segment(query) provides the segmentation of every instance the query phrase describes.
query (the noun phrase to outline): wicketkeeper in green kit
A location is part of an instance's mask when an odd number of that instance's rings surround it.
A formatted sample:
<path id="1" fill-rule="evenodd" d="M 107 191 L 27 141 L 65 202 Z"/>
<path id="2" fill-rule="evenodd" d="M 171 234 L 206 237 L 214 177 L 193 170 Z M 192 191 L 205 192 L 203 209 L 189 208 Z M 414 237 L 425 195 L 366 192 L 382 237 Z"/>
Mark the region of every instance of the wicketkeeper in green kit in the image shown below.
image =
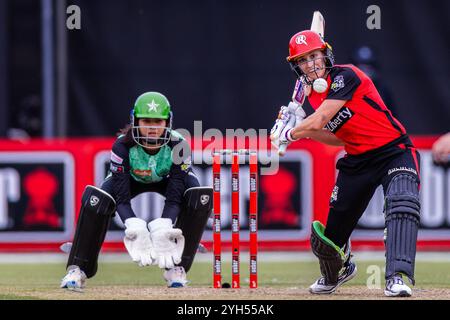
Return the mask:
<path id="1" fill-rule="evenodd" d="M 98 256 L 111 219 L 117 211 L 125 226 L 124 244 L 132 260 L 142 267 L 156 265 L 165 270 L 164 277 L 169 287 L 184 287 L 188 282 L 185 274 L 191 267 L 212 207 L 212 187 L 201 187 L 191 167 L 190 147 L 180 134 L 172 129 L 173 116 L 170 104 L 165 96 L 157 92 L 147 92 L 138 97 L 132 110 L 130 123 L 123 129 L 112 147 L 109 172 L 101 187 L 87 186 L 82 197 L 82 203 L 75 234 L 67 265 L 67 274 L 61 282 L 61 287 L 74 290 L 82 289 L 85 285 L 85 280 L 96 275 Z M 131 199 L 144 192 L 157 192 L 166 198 L 161 217 L 148 222 L 136 217 L 130 204 Z"/>

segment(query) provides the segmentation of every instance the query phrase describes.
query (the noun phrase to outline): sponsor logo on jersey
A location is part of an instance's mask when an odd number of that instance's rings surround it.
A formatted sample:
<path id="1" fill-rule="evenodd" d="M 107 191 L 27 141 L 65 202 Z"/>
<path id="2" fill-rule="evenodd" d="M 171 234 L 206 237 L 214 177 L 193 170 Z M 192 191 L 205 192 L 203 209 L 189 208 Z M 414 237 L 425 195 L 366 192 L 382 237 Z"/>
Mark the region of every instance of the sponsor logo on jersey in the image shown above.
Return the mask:
<path id="1" fill-rule="evenodd" d="M 138 176 L 144 177 L 148 177 L 152 175 L 152 170 L 142 170 L 136 169 L 132 171 L 134 172 L 133 173 Z"/>
<path id="2" fill-rule="evenodd" d="M 111 172 L 116 173 L 123 173 L 125 171 L 124 167 L 116 164 L 112 162 L 111 161 L 110 168 Z"/>
<path id="3" fill-rule="evenodd" d="M 325 127 L 327 129 L 331 132 L 334 133 L 340 129 L 354 114 L 349 108 L 344 106 L 345 107 L 342 107 L 328 123 Z"/>
<path id="4" fill-rule="evenodd" d="M 123 159 L 117 155 L 112 151 L 111 152 L 111 161 L 112 161 L 116 163 L 121 164 L 123 163 Z"/>
<path id="5" fill-rule="evenodd" d="M 399 167 L 397 168 L 393 168 L 388 171 L 388 175 L 392 175 L 390 174 L 400 171 L 405 171 L 410 172 L 416 175 L 417 175 L 417 171 L 415 169 L 406 167 Z"/>
<path id="6" fill-rule="evenodd" d="M 189 165 L 191 164 L 183 164 L 180 166 L 182 171 L 187 172 L 191 166 Z"/>
<path id="7" fill-rule="evenodd" d="M 330 89 L 336 92 L 341 89 L 345 87 L 344 78 L 342 75 L 339 75 L 335 77 L 333 83 L 331 85 Z"/>
<path id="8" fill-rule="evenodd" d="M 188 172 L 189 168 L 190 169 L 192 162 L 192 160 L 190 156 L 185 159 L 184 158 L 182 165 L 181 163 L 181 167 L 182 171 Z"/>

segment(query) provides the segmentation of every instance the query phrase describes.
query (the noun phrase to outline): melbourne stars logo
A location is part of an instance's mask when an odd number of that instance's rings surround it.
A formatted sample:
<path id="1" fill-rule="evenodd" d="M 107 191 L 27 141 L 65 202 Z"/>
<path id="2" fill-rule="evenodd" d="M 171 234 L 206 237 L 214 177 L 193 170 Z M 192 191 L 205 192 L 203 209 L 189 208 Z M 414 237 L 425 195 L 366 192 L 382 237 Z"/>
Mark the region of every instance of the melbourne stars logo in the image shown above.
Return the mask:
<path id="1" fill-rule="evenodd" d="M 149 112 L 153 111 L 157 112 L 157 108 L 159 105 L 158 103 L 157 105 L 153 99 L 152 102 L 148 104 L 147 104 L 149 108 L 148 112 L 149 110 Z"/>

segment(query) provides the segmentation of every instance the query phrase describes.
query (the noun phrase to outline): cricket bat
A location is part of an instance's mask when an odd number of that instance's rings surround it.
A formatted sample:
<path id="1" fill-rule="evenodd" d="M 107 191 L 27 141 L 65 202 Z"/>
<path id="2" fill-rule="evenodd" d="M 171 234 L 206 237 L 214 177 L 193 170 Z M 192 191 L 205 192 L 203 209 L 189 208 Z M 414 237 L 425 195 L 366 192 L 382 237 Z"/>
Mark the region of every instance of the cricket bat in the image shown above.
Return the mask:
<path id="1" fill-rule="evenodd" d="M 317 33 L 324 39 L 325 35 L 325 20 L 323 16 L 319 11 L 315 11 L 313 15 L 313 17 L 310 29 L 311 30 Z"/>

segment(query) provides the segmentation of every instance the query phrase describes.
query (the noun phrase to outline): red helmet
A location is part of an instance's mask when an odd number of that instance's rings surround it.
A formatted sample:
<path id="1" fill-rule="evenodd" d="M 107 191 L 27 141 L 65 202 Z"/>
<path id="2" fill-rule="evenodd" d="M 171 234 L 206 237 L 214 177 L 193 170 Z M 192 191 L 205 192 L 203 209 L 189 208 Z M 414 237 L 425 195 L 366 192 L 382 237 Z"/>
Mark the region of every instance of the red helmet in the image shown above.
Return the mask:
<path id="1" fill-rule="evenodd" d="M 309 30 L 305 30 L 298 33 L 294 35 L 291 39 L 289 43 L 289 55 L 286 59 L 290 62 L 300 56 L 318 49 L 322 50 L 328 48 L 328 44 L 323 40 L 319 34 L 313 31 Z"/>
<path id="2" fill-rule="evenodd" d="M 334 57 L 331 46 L 326 42 L 322 38 L 319 34 L 313 31 L 309 30 L 305 30 L 298 33 L 294 35 L 291 39 L 289 43 L 289 55 L 287 59 L 292 69 L 297 76 L 297 78 L 310 85 L 310 80 L 307 79 L 301 70 L 301 69 L 295 60 L 299 57 L 303 55 L 311 52 L 317 50 L 322 50 L 324 53 L 325 63 L 325 67 L 328 71 L 333 67 L 334 63 Z"/>

